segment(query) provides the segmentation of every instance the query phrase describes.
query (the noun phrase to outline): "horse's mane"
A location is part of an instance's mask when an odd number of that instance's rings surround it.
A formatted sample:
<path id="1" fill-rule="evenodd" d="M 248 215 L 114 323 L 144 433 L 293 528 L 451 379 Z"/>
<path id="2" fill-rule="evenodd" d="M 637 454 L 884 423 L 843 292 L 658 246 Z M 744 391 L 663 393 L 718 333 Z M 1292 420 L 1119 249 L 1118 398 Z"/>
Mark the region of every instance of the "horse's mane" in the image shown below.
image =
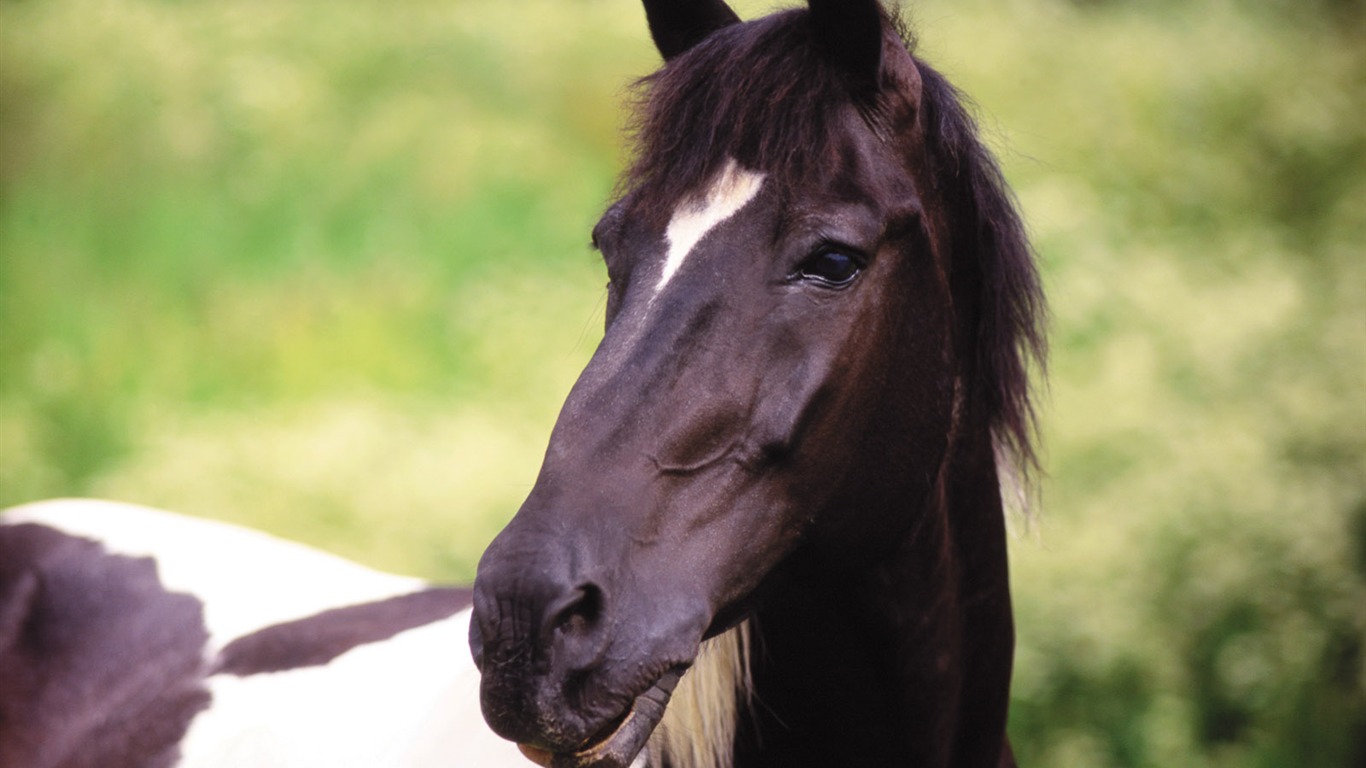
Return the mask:
<path id="1" fill-rule="evenodd" d="M 971 307 L 964 316 L 960 305 L 960 336 L 974 360 L 973 396 L 980 398 L 997 447 L 1026 478 L 1039 469 L 1034 437 L 1037 425 L 1030 384 L 1030 363 L 1042 368 L 1046 359 L 1046 304 L 1033 253 L 1016 202 L 995 159 L 979 139 L 976 123 L 959 91 L 938 72 L 916 58 L 922 81 L 922 105 L 930 177 L 949 209 L 954 249 L 952 268 L 956 300 Z"/>
<path id="2" fill-rule="evenodd" d="M 839 107 L 855 98 L 841 72 L 828 62 L 813 39 L 807 10 L 797 9 L 721 29 L 640 82 L 634 124 L 635 160 L 622 181 L 632 213 L 662 224 L 678 201 L 696 193 L 731 156 L 747 168 L 763 171 L 783 188 L 791 189 L 835 179 L 845 162 L 840 127 L 833 123 Z M 1043 294 L 1024 226 L 998 165 L 978 137 L 976 124 L 959 92 L 941 75 L 917 58 L 922 80 L 922 104 L 928 171 L 951 221 L 953 287 L 958 315 L 960 351 L 969 362 L 970 400 L 979 404 L 998 448 L 1026 478 L 1038 467 L 1034 445 L 1035 415 L 1028 382 L 1031 362 L 1042 366 L 1045 354 Z M 905 41 L 913 42 L 898 19 L 889 19 Z M 877 104 L 864 106 L 867 114 L 877 115 Z"/>

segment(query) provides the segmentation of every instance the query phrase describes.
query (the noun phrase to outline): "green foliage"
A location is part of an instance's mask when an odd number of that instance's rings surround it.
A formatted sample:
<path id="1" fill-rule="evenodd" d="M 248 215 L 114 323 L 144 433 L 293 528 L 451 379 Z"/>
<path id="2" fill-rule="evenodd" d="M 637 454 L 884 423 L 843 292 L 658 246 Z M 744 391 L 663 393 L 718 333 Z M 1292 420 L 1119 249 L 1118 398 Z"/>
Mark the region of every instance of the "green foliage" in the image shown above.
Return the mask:
<path id="1" fill-rule="evenodd" d="M 603 274 L 586 243 L 621 161 L 621 101 L 631 80 L 656 65 L 639 9 L 630 0 L 411 0 L 170 2 L 166 0 L 29 0 L 0 4 L 0 505 L 53 495 L 98 494 L 247 523 L 397 571 L 462 580 L 531 484 L 554 412 L 600 333 Z M 978 100 L 1036 237 L 1054 312 L 1041 514 L 1012 547 L 1020 633 L 1011 734 L 1026 766 L 1356 766 L 1366 762 L 1366 137 L 1366 13 L 1348 0 L 1119 3 L 1059 0 L 923 0 L 907 8 L 928 57 Z"/>

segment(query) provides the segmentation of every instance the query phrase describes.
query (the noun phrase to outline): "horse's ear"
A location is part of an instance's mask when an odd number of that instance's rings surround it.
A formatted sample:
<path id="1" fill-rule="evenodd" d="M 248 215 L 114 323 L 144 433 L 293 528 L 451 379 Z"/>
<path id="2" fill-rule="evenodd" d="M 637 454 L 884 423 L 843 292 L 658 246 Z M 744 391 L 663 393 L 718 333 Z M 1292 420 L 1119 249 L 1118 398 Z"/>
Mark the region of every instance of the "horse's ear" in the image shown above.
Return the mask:
<path id="1" fill-rule="evenodd" d="M 831 60 L 847 72 L 856 88 L 862 90 L 875 91 L 881 86 L 884 12 L 878 0 L 809 0 L 813 37 Z"/>
<path id="2" fill-rule="evenodd" d="M 719 29 L 739 22 L 739 18 L 723 0 L 644 0 L 650 32 L 663 58 L 667 61 L 686 51 Z"/>

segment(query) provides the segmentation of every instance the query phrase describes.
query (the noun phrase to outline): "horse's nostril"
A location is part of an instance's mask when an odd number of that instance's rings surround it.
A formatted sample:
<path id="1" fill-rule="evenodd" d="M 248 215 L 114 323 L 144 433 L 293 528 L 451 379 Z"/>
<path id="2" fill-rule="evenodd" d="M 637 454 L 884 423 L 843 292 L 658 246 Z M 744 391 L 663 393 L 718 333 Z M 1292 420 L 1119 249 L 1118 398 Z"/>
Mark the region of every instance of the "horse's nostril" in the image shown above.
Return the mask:
<path id="1" fill-rule="evenodd" d="M 571 590 L 547 612 L 543 641 L 552 652 L 565 671 L 581 671 L 595 667 L 601 660 L 601 655 L 610 640 L 606 618 L 606 594 L 597 584 L 583 583 Z"/>
<path id="2" fill-rule="evenodd" d="M 591 632 L 600 620 L 603 609 L 603 592 L 597 585 L 590 583 L 579 585 L 568 597 L 567 601 L 556 610 L 551 619 L 551 626 L 569 635 L 576 635 Z"/>

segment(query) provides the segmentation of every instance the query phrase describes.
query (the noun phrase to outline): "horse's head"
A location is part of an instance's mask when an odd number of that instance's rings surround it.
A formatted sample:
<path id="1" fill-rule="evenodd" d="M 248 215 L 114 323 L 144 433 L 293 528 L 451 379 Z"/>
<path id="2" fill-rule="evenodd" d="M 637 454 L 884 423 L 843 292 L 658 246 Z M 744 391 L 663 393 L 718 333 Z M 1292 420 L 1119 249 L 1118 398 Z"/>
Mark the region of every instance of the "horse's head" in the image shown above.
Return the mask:
<path id="1" fill-rule="evenodd" d="M 472 647 L 481 669 L 484 714 L 496 731 L 566 765 L 625 765 L 639 751 L 703 639 L 730 628 L 783 583 L 793 568 L 842 567 L 881 555 L 913 527 L 934 496 L 974 366 L 962 356 L 964 334 L 977 334 L 980 297 L 956 300 L 960 283 L 973 280 L 981 265 L 951 263 L 952 241 L 982 236 L 970 227 L 960 232 L 951 210 L 967 181 L 935 179 L 949 159 L 933 145 L 941 116 L 923 102 L 926 87 L 948 87 L 917 63 L 876 1 L 812 0 L 811 7 L 743 24 L 720 2 L 646 2 L 652 33 L 668 64 L 648 81 L 638 125 L 639 155 L 616 202 L 593 231 L 610 276 L 605 338 L 564 405 L 535 486 L 517 515 L 490 546 L 479 565 Z"/>

